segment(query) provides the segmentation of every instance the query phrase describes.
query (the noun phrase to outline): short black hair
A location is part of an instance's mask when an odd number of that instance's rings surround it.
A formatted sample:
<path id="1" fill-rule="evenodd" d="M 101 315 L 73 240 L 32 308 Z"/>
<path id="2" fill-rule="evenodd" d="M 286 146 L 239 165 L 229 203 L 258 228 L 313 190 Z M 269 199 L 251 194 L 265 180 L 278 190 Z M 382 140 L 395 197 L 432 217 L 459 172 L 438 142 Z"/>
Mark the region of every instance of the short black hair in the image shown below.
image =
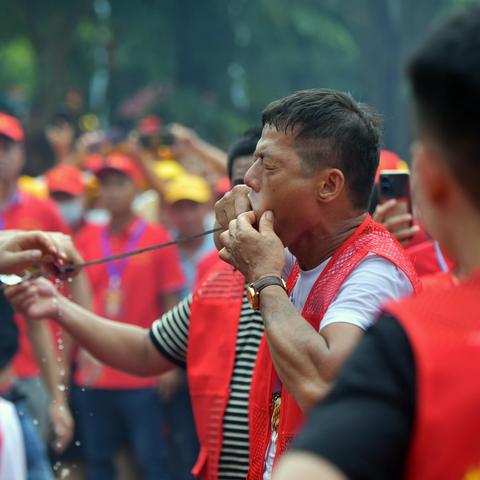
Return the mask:
<path id="1" fill-rule="evenodd" d="M 452 16 L 435 28 L 412 56 L 408 64 L 407 71 L 412 90 L 416 123 L 420 135 L 430 136 L 441 146 L 450 170 L 474 202 L 480 206 L 480 6 L 476 5 Z"/>
<path id="2" fill-rule="evenodd" d="M 253 155 L 256 149 L 256 146 L 260 138 L 263 130 L 259 127 L 255 127 L 246 131 L 233 143 L 228 152 L 227 165 L 228 177 L 232 180 L 233 165 L 236 159 L 240 157 Z"/>
<path id="3" fill-rule="evenodd" d="M 273 102 L 263 111 L 262 118 L 263 126 L 270 125 L 295 136 L 295 148 L 307 167 L 311 169 L 330 166 L 338 168 L 343 171 L 352 203 L 355 208 L 367 209 L 369 204 L 379 159 L 381 136 L 380 117 L 364 104 L 356 102 L 350 94 L 330 89 L 312 89 L 297 92 L 287 97 Z"/>

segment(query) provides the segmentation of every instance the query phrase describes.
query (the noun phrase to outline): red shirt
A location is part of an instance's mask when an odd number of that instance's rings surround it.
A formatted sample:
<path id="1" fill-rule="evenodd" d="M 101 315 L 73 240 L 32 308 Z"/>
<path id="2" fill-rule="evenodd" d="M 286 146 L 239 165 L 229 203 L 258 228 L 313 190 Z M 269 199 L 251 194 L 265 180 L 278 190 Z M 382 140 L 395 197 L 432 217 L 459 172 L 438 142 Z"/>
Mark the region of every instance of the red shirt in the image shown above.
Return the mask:
<path id="1" fill-rule="evenodd" d="M 62 219 L 59 211 L 55 203 L 49 199 L 41 199 L 18 190 L 4 210 L 0 215 L 0 221 L 2 229 L 36 230 L 51 231 L 56 231 L 69 234 L 68 228 Z M 13 368 L 17 376 L 22 378 L 36 376 L 40 374 L 40 370 L 33 352 L 28 335 L 28 331 L 25 319 L 19 315 L 15 315 L 19 331 L 19 350 L 13 361 Z"/>
<path id="2" fill-rule="evenodd" d="M 434 240 L 426 240 L 426 241 L 406 249 L 406 251 L 416 270 L 419 276 L 422 277 L 446 271 L 451 271 L 453 267 L 453 262 L 445 256 L 445 255 L 441 250 L 438 245 L 436 246 Z"/>
<path id="3" fill-rule="evenodd" d="M 178 291 L 183 287 L 184 281 L 177 248 L 172 246 L 166 248 L 130 257 L 125 263 L 125 267 L 121 273 L 120 294 L 122 307 L 114 320 L 147 328 L 164 312 L 160 302 L 160 294 Z M 129 242 L 140 221 L 137 217 L 124 232 L 114 235 L 108 232 L 107 226 L 87 225 L 77 236 L 77 247 L 86 261 L 107 256 L 102 238 L 105 234 L 113 254 L 121 253 L 128 249 L 140 249 L 156 244 L 170 241 L 171 237 L 163 227 L 147 223 L 137 243 L 132 247 Z M 96 388 L 127 389 L 144 388 L 152 385 L 155 379 L 135 377 L 109 367 L 86 360 L 84 354 L 80 353 L 75 380 L 77 384 Z M 87 268 L 93 295 L 93 311 L 105 317 L 105 306 L 107 301 L 110 277 L 108 264 L 101 264 Z M 122 264 L 115 261 L 116 266 Z"/>

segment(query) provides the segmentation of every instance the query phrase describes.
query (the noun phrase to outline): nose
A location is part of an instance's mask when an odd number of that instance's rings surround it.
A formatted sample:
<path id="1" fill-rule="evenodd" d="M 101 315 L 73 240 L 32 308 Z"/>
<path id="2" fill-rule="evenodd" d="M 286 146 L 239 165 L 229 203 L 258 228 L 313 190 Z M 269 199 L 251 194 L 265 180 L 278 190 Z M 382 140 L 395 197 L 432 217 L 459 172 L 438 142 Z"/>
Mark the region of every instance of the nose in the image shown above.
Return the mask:
<path id="1" fill-rule="evenodd" d="M 260 170 L 259 166 L 261 161 L 258 159 L 250 167 L 245 174 L 244 179 L 245 184 L 251 188 L 254 192 L 259 192 L 260 188 L 260 173 L 259 175 Z"/>

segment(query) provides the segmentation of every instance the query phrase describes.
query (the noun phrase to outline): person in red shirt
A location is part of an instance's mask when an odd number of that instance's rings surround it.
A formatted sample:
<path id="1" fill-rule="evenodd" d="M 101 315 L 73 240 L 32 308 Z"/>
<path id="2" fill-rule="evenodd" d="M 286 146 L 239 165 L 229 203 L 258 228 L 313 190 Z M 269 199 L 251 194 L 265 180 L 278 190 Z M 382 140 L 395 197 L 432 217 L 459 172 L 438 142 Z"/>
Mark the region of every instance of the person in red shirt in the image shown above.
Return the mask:
<path id="1" fill-rule="evenodd" d="M 50 197 L 57 205 L 64 221 L 74 233 L 78 232 L 84 225 L 85 220 L 84 217 L 86 205 L 86 183 L 81 170 L 76 167 L 69 165 L 60 165 L 48 171 L 44 176 Z"/>
<path id="2" fill-rule="evenodd" d="M 166 465 L 161 431 L 162 423 L 161 405 L 155 387 L 156 377 L 139 378 L 101 364 L 82 350 L 79 355 L 75 383 L 85 390 L 80 397 L 80 408 L 85 437 L 85 450 L 88 478 L 92 480 L 108 480 L 114 478 L 113 455 L 127 441 L 130 445 L 146 479 L 169 479 Z M 90 267 L 88 273 L 93 293 L 93 312 L 120 323 L 131 323 L 146 328 L 165 311 L 177 303 L 184 280 L 180 265 L 178 251 L 174 246 L 121 260 Z M 140 174 L 132 160 L 126 156 L 118 154 L 110 154 L 95 172 L 100 182 L 100 194 L 104 205 L 111 215 L 111 220 L 107 226 L 87 225 L 78 235 L 75 243 L 86 261 L 145 247 L 171 240 L 163 226 L 149 224 L 133 213 L 132 207 Z"/>
<path id="3" fill-rule="evenodd" d="M 51 420 L 57 437 L 54 443 L 58 450 L 63 450 L 71 437 L 73 425 L 63 389 L 58 388 L 61 383 L 61 366 L 55 359 L 52 337 L 48 324 L 27 322 L 17 314 L 15 318 L 19 331 L 19 350 L 13 361 L 13 371 L 18 378 L 16 382 L 25 394 L 30 412 L 35 419 L 45 442 L 49 437 Z M 62 220 L 55 204 L 50 199 L 42 199 L 32 196 L 18 188 L 18 178 L 25 162 L 24 133 L 20 123 L 16 118 L 0 112 L 0 229 L 54 231 L 68 233 L 68 229 Z M 3 372 L 5 380 L 13 384 L 12 371 L 8 368 Z"/>

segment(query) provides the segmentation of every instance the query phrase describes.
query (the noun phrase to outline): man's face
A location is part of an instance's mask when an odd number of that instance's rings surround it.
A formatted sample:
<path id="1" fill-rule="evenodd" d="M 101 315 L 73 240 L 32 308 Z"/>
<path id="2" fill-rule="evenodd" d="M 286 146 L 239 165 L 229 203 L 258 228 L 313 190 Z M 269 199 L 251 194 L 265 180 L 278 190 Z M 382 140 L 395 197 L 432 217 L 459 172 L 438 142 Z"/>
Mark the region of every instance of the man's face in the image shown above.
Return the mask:
<path id="1" fill-rule="evenodd" d="M 245 175 L 245 182 L 252 190 L 250 197 L 252 207 L 258 219 L 265 210 L 273 210 L 275 218 L 275 230 L 286 246 L 293 242 L 301 235 L 310 228 L 315 221 L 312 214 L 316 211 L 315 188 L 315 175 L 308 171 L 294 148 L 294 137 L 270 126 L 266 126 L 258 143 L 255 154 L 255 161 Z"/>
<path id="2" fill-rule="evenodd" d="M 24 164 L 24 155 L 23 146 L 5 137 L 0 136 L 0 181 L 10 181 L 14 180 L 19 176 Z"/>
<path id="3" fill-rule="evenodd" d="M 245 156 L 238 157 L 233 161 L 232 170 L 232 176 L 231 181 L 232 187 L 244 183 L 244 178 L 246 173 L 252 165 L 254 161 L 254 155 L 247 155 Z"/>
<path id="4" fill-rule="evenodd" d="M 101 183 L 100 192 L 101 198 L 106 209 L 113 215 L 125 213 L 130 210 L 136 193 L 136 189 L 133 181 L 130 177 L 123 173 L 112 170 L 106 172 L 102 175 L 100 185 Z"/>
<path id="5" fill-rule="evenodd" d="M 207 211 L 207 204 L 204 204 L 185 199 L 186 200 L 180 200 L 172 204 L 168 205 L 167 210 L 170 221 L 180 236 L 188 236 L 196 234 L 204 229 L 204 222 Z"/>

